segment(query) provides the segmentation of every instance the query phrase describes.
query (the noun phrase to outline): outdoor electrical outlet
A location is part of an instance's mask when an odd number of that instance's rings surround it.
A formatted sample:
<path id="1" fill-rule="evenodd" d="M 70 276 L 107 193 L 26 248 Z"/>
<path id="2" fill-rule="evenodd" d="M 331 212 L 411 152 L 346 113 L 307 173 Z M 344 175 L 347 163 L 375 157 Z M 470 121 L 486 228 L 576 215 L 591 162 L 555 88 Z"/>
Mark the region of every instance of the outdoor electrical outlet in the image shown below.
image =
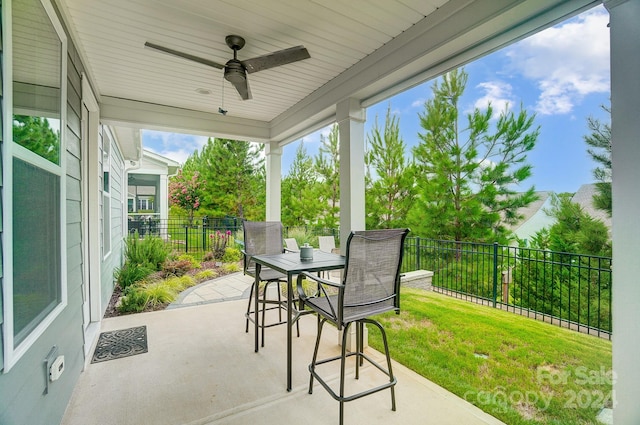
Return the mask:
<path id="1" fill-rule="evenodd" d="M 57 357 L 51 365 L 50 367 L 49 374 L 50 381 L 56 381 L 60 377 L 64 370 L 64 355 L 63 357 L 62 355 Z"/>

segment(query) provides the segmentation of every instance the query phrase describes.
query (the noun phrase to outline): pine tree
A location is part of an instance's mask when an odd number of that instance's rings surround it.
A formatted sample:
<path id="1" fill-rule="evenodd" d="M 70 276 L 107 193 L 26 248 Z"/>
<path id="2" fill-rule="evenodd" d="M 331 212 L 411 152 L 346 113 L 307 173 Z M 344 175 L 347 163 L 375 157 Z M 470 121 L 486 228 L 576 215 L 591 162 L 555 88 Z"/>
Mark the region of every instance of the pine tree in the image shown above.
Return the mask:
<path id="1" fill-rule="evenodd" d="M 59 164 L 60 146 L 60 138 L 59 132 L 51 128 L 48 120 L 43 117 L 19 115 L 14 115 L 13 120 L 13 140 L 20 145 L 55 164 Z"/>
<path id="2" fill-rule="evenodd" d="M 377 117 L 373 128 L 368 136 L 368 151 L 365 157 L 365 161 L 367 169 L 366 184 L 366 225 L 368 229 L 381 228 L 391 228 L 403 226 L 413 198 L 413 168 L 405 157 L 406 146 L 400 135 L 399 118 L 391 113 L 391 108 L 389 104 L 386 115 L 384 129 L 379 128 Z"/>
<path id="3" fill-rule="evenodd" d="M 319 201 L 323 207 L 319 214 L 318 224 L 328 228 L 337 228 L 339 221 L 339 207 L 340 191 L 339 187 L 340 175 L 339 143 L 338 126 L 334 125 L 331 129 L 328 137 L 321 136 L 321 145 L 314 162 L 316 172 L 319 178 Z"/>
<path id="4" fill-rule="evenodd" d="M 302 142 L 297 149 L 296 154 L 289 173 L 282 179 L 282 208 L 281 212 L 282 216 L 282 221 L 285 226 L 301 226 L 313 224 L 316 218 L 318 209 L 318 200 L 316 184 L 316 177 L 312 159 L 308 155 Z"/>
<path id="5" fill-rule="evenodd" d="M 592 117 L 587 118 L 587 124 L 591 133 L 583 138 L 590 147 L 587 151 L 594 161 L 600 165 L 593 170 L 593 175 L 597 182 L 596 185 L 597 192 L 593 198 L 595 207 L 605 211 L 611 216 L 612 210 L 611 175 L 612 170 L 611 153 L 611 130 L 610 125 Z M 610 108 L 605 106 L 600 106 L 603 110 L 610 114 Z"/>
<path id="6" fill-rule="evenodd" d="M 432 88 L 434 97 L 425 103 L 424 113 L 420 114 L 420 123 L 425 132 L 418 134 L 422 142 L 413 149 L 417 168 L 417 196 L 408 217 L 410 226 L 416 235 L 460 241 L 467 240 L 480 241 L 501 240 L 508 235 L 504 225 L 516 222 L 520 218 L 517 211 L 536 199 L 534 188 L 518 193 L 517 189 L 532 173 L 532 167 L 525 162 L 527 152 L 533 149 L 539 133 L 537 128 L 533 129 L 534 117 L 522 110 L 517 114 L 509 110 L 501 111 L 494 125 L 495 129 L 491 132 L 493 109 L 490 104 L 485 111 L 475 109 L 466 116 L 466 127 L 461 127 L 461 100 L 469 75 L 461 68 L 445 75 L 440 83 L 435 82 Z"/>

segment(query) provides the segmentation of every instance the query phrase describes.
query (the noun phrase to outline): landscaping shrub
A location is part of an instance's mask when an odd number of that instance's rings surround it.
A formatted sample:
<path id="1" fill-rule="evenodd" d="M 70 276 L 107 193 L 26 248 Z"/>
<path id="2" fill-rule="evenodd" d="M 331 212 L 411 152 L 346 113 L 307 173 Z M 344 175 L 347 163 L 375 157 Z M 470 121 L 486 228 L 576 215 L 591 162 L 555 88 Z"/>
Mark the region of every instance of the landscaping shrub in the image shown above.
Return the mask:
<path id="1" fill-rule="evenodd" d="M 119 311 L 125 313 L 130 313 L 141 312 L 146 308 L 148 299 L 146 294 L 145 294 L 140 286 L 136 285 L 132 285 L 125 290 L 124 295 L 121 299 L 121 303 L 119 307 Z"/>
<path id="2" fill-rule="evenodd" d="M 168 259 L 162 264 L 162 269 L 164 277 L 175 276 L 183 276 L 189 271 L 193 269 L 193 262 L 187 259 L 182 260 L 178 259 L 172 260 Z"/>
<path id="3" fill-rule="evenodd" d="M 165 286 L 176 292 L 177 294 L 190 287 L 196 285 L 196 280 L 192 277 L 188 275 L 178 277 L 177 276 L 171 277 L 161 282 Z"/>
<path id="4" fill-rule="evenodd" d="M 309 231 L 303 227 L 289 227 L 287 233 L 287 237 L 296 239 L 298 246 L 302 246 L 306 243 L 315 247 L 318 247 L 318 236 Z"/>
<path id="5" fill-rule="evenodd" d="M 160 270 L 161 266 L 167 258 L 169 254 L 169 250 L 161 238 L 149 235 L 141 239 L 134 235 L 127 238 L 125 251 L 126 261 L 127 261 L 133 264 L 151 264 L 155 270 Z"/>
<path id="6" fill-rule="evenodd" d="M 225 250 L 224 254 L 222 257 L 222 262 L 227 263 L 238 262 L 242 258 L 242 254 L 240 250 L 236 248 L 228 247 Z"/>
<path id="7" fill-rule="evenodd" d="M 203 281 L 212 279 L 218 276 L 218 273 L 215 271 L 210 269 L 206 269 L 199 272 L 195 274 L 195 279 L 199 281 Z"/>
<path id="8" fill-rule="evenodd" d="M 147 300 L 146 306 L 156 307 L 161 304 L 166 304 L 175 301 L 178 292 L 169 285 L 168 285 L 166 281 L 157 281 L 143 286 L 142 290 Z"/>
<path id="9" fill-rule="evenodd" d="M 185 260 L 190 261 L 192 266 L 191 268 L 193 269 L 197 269 L 201 268 L 201 263 L 195 259 L 192 255 L 187 254 L 183 254 L 179 256 L 178 256 L 177 260 L 181 260 L 181 261 Z"/>
<path id="10" fill-rule="evenodd" d="M 226 263 L 222 265 L 223 270 L 228 273 L 232 273 L 240 271 L 240 266 L 236 263 Z"/>
<path id="11" fill-rule="evenodd" d="M 125 289 L 137 282 L 147 277 L 155 271 L 153 265 L 146 263 L 141 264 L 126 262 L 121 268 L 116 269 L 115 274 L 116 280 L 119 286 L 123 289 Z"/>

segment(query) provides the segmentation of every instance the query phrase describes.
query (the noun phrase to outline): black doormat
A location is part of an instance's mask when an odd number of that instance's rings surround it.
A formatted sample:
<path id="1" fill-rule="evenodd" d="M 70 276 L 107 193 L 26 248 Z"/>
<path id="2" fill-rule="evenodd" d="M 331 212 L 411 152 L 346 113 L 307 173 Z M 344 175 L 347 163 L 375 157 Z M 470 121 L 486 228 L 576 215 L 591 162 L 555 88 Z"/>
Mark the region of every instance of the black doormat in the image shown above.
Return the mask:
<path id="1" fill-rule="evenodd" d="M 131 328 L 101 333 L 92 359 L 91 363 L 95 363 L 131 356 L 148 352 L 146 326 L 140 326 Z"/>

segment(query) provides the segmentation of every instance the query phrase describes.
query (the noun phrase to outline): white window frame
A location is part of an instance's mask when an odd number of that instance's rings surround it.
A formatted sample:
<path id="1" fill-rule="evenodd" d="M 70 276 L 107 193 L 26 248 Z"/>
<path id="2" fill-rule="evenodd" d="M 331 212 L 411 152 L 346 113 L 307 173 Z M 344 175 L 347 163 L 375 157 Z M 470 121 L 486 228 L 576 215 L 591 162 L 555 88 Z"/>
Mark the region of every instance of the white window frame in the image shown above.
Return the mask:
<path id="1" fill-rule="evenodd" d="M 102 149 L 103 155 L 101 168 L 102 172 L 101 174 L 103 183 L 101 188 L 102 196 L 102 218 L 103 222 L 102 231 L 102 244 L 103 260 L 108 258 L 110 256 L 112 249 L 111 222 L 112 212 L 111 210 L 112 206 L 111 184 L 112 184 L 111 162 L 112 136 L 105 126 L 103 133 L 103 142 Z M 104 190 L 105 186 L 104 179 L 105 171 L 108 172 L 108 180 L 107 184 L 108 190 Z"/>
<path id="2" fill-rule="evenodd" d="M 13 142 L 12 128 L 14 111 L 13 104 L 13 69 L 12 4 L 10 0 L 2 3 L 2 37 L 4 41 L 3 62 L 3 149 L 3 231 L 2 235 L 3 255 L 3 312 L 4 316 L 3 329 L 3 373 L 7 373 L 40 337 L 58 316 L 67 307 L 66 205 L 66 145 L 65 140 L 67 100 L 67 37 L 50 0 L 39 0 L 60 40 L 61 53 L 60 78 L 60 142 L 59 165 L 49 161 Z M 41 168 L 60 177 L 60 281 L 60 303 L 51 311 L 40 322 L 18 346 L 14 347 L 13 292 L 13 196 L 12 192 L 13 182 L 13 158 L 18 158 Z"/>

